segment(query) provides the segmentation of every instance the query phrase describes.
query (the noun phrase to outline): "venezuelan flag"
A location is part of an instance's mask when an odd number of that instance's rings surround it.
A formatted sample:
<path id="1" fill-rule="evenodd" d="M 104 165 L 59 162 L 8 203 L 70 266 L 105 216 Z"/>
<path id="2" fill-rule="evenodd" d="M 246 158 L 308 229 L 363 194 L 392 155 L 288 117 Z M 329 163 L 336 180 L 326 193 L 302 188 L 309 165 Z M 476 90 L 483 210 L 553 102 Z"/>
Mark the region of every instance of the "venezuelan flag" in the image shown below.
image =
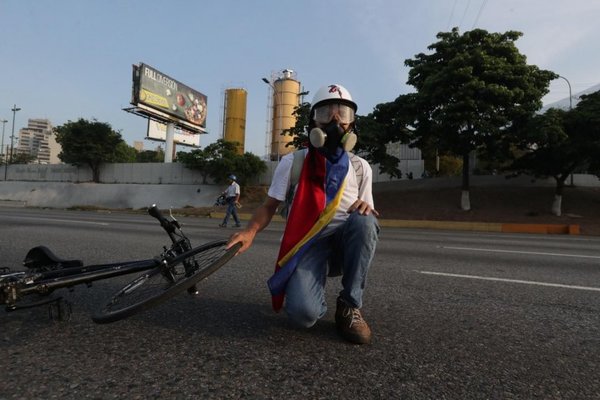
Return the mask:
<path id="1" fill-rule="evenodd" d="M 285 295 L 285 288 L 299 261 L 312 244 L 333 218 L 341 201 L 349 165 L 348 156 L 345 151 L 336 163 L 332 163 L 315 149 L 311 147 L 304 161 L 290 213 L 285 229 L 275 269 L 274 275 L 267 281 L 272 297 L 272 306 L 275 311 L 279 311 L 282 307 Z"/>

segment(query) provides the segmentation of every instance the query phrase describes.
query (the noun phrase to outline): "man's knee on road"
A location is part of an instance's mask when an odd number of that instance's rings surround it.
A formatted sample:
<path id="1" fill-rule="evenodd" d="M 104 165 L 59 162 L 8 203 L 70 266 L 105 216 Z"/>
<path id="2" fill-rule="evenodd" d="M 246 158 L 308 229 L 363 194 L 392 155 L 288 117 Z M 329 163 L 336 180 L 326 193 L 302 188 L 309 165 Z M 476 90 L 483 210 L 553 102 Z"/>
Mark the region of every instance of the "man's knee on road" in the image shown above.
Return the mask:
<path id="1" fill-rule="evenodd" d="M 321 311 L 313 307 L 307 302 L 302 302 L 290 301 L 288 299 L 286 300 L 285 311 L 292 322 L 296 325 L 300 327 L 309 328 L 313 326 L 317 321 L 320 317 Z"/>

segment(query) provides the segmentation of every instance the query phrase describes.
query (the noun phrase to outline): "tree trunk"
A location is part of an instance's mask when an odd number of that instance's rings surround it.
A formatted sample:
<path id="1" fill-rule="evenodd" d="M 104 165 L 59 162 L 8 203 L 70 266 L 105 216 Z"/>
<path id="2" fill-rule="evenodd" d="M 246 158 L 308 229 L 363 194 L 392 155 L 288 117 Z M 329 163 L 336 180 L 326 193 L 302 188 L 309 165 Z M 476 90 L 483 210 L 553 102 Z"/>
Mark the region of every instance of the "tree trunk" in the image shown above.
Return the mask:
<path id="1" fill-rule="evenodd" d="M 463 155 L 462 183 L 461 204 L 461 209 L 464 211 L 470 211 L 471 207 L 470 204 L 470 195 L 469 172 L 469 155 L 468 153 L 465 155 Z"/>
<path id="2" fill-rule="evenodd" d="M 554 200 L 552 206 L 552 214 L 558 216 L 562 216 L 562 198 L 565 180 L 568 175 L 563 178 L 556 178 L 556 184 Z"/>
<path id="3" fill-rule="evenodd" d="M 561 210 L 562 196 L 560 195 L 556 195 L 555 193 L 554 200 L 552 206 L 552 214 L 556 215 L 557 216 L 561 216 Z"/>

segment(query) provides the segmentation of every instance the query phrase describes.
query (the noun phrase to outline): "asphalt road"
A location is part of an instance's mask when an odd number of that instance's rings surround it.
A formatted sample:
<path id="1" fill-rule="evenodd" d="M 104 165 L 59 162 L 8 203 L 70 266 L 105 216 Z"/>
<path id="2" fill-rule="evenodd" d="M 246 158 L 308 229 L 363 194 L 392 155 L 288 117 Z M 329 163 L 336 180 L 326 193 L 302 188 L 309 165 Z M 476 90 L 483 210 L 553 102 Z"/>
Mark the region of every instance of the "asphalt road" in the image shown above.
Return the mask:
<path id="1" fill-rule="evenodd" d="M 47 308 L 0 314 L 0 399 L 71 398 L 75 399 L 146 398 L 272 399 L 600 399 L 600 237 L 499 234 L 384 228 L 369 276 L 363 313 L 374 331 L 374 342 L 366 347 L 344 343 L 335 333 L 332 308 L 314 328 L 306 330 L 293 328 L 284 315 L 272 313 L 265 282 L 272 270 L 283 225 L 275 223 L 258 237 L 252 249 L 233 260 L 200 285 L 201 294 L 193 299 L 185 293 L 151 310 L 113 324 L 97 325 L 89 317 L 128 277 L 96 282 L 91 288 L 79 287 L 63 294 L 72 304 L 73 315 L 69 322 L 49 321 Z M 19 266 L 28 248 L 44 243 L 62 257 L 81 258 L 89 264 L 157 255 L 168 240 L 153 218 L 143 215 L 79 212 L 0 207 L 0 266 Z M 183 217 L 184 230 L 195 244 L 227 236 L 233 230 L 219 229 L 216 220 Z M 328 301 L 333 305 L 340 285 L 338 278 L 328 282 Z"/>

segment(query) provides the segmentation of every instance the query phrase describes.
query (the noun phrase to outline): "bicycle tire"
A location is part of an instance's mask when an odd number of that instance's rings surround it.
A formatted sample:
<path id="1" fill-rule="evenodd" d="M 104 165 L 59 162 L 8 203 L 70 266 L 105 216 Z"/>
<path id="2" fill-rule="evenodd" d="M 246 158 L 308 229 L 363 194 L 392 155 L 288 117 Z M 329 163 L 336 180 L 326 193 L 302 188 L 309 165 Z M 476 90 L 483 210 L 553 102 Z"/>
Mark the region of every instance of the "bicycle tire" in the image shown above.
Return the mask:
<path id="1" fill-rule="evenodd" d="M 109 302 L 96 314 L 91 317 L 95 323 L 110 323 L 126 318 L 165 301 L 187 289 L 216 271 L 229 261 L 237 252 L 241 244 L 237 244 L 229 249 L 226 249 L 227 240 L 219 240 L 202 245 L 176 256 L 168 262 L 166 267 L 160 266 L 147 271 L 132 281 L 112 296 Z M 192 274 L 186 276 L 183 266 L 184 262 L 195 262 L 195 268 Z"/>

